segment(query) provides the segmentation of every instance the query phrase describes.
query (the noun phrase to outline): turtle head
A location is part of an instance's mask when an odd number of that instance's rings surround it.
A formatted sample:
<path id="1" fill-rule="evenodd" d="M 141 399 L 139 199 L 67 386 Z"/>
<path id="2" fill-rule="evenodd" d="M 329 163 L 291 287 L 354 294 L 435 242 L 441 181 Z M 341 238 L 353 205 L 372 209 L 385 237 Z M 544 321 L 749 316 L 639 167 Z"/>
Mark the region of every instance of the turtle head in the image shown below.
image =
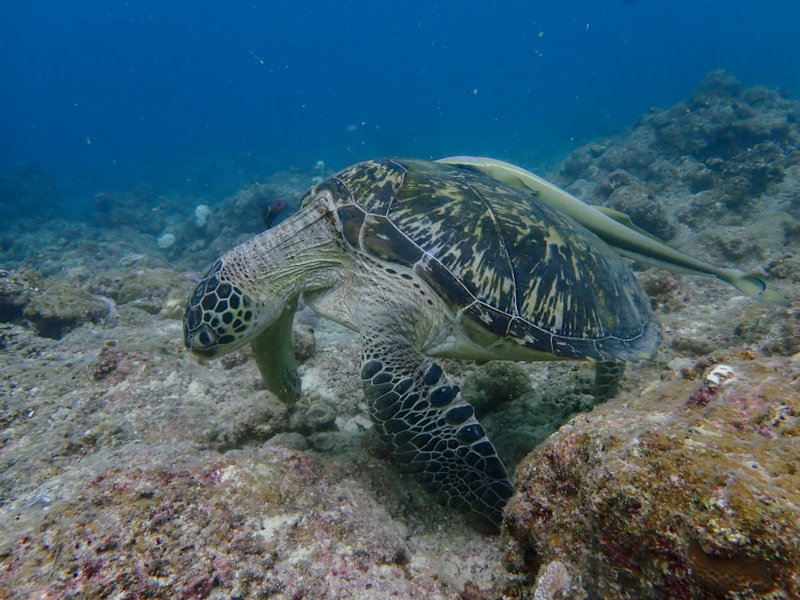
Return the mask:
<path id="1" fill-rule="evenodd" d="M 271 348 L 275 356 L 291 354 L 291 324 L 299 295 L 307 290 L 330 287 L 341 279 L 342 266 L 346 264 L 343 257 L 332 217 L 329 196 L 310 203 L 290 218 L 229 250 L 218 259 L 195 288 L 188 302 L 183 321 L 185 346 L 195 354 L 208 359 L 216 358 L 250 343 L 259 348 Z"/>
<path id="2" fill-rule="evenodd" d="M 254 337 L 267 325 L 256 302 L 230 277 L 226 274 L 225 261 L 221 259 L 216 261 L 209 271 L 195 288 L 188 302 L 183 321 L 185 346 L 194 353 L 202 357 L 212 359 L 237 349 Z"/>

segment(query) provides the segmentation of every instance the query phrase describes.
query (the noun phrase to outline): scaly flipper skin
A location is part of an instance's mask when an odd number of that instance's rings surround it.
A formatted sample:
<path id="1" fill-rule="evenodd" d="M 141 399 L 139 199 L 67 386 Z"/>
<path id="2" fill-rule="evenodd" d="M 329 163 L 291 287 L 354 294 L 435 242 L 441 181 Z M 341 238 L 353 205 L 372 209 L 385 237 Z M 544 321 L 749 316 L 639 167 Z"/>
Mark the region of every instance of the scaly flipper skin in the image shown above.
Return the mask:
<path id="1" fill-rule="evenodd" d="M 301 392 L 301 382 L 297 369 L 293 348 L 292 326 L 298 298 L 294 298 L 275 323 L 268 327 L 264 331 L 251 341 L 251 345 L 255 359 L 266 388 L 274 393 L 284 404 L 293 404 L 299 399 Z"/>
<path id="2" fill-rule="evenodd" d="M 425 490 L 434 494 L 439 502 L 467 514 L 467 518 L 478 530 L 496 533 L 502 520 L 502 510 L 513 491 L 506 470 L 481 426 L 475 418 L 473 408 L 463 400 L 460 389 L 445 376 L 439 366 L 416 351 L 404 341 L 372 332 L 362 333 L 362 354 L 361 379 L 371 418 L 382 441 L 389 445 L 395 457 Z"/>

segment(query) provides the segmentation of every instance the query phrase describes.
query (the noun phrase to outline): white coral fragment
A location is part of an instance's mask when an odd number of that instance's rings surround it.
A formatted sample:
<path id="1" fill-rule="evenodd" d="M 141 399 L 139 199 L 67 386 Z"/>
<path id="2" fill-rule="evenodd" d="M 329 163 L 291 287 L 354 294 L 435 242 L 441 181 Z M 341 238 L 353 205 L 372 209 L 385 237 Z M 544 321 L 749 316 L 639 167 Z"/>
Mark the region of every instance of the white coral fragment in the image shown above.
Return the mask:
<path id="1" fill-rule="evenodd" d="M 733 368 L 727 365 L 722 364 L 718 365 L 705 376 L 705 384 L 708 389 L 713 391 L 717 389 L 726 382 L 736 377 L 736 374 Z"/>
<path id="2" fill-rule="evenodd" d="M 201 204 L 196 207 L 195 212 L 195 220 L 198 227 L 203 227 L 206 223 L 208 218 L 211 214 L 211 209 L 206 204 Z"/>
<path id="3" fill-rule="evenodd" d="M 165 233 L 158 237 L 157 241 L 157 245 L 162 249 L 166 249 L 170 247 L 174 244 L 176 239 L 174 235 L 170 233 Z"/>

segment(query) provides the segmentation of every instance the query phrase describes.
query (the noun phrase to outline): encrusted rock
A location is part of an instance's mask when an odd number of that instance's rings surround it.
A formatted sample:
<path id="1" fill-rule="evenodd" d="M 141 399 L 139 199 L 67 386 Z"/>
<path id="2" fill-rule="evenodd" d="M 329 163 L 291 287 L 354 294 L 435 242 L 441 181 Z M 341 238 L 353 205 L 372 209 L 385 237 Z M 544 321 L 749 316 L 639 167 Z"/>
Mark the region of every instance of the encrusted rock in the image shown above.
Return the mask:
<path id="1" fill-rule="evenodd" d="M 686 402 L 697 385 L 680 379 L 659 384 L 640 396 L 622 396 L 588 414 L 578 416 L 534 452 L 516 469 L 516 493 L 508 507 L 506 523 L 510 564 L 535 569 L 554 560 L 566 561 L 593 574 L 584 584 L 589 597 L 608 598 L 690 599 L 699 597 L 800 598 L 800 482 L 796 466 L 800 461 L 800 362 L 787 360 L 725 361 L 738 373 L 703 403 Z"/>
<path id="2" fill-rule="evenodd" d="M 800 163 L 800 104 L 764 88 L 745 89 L 729 74 L 719 71 L 709 75 L 689 101 L 680 103 L 666 110 L 653 110 L 642 118 L 628 135 L 592 143 L 573 152 L 551 178 L 557 184 L 568 187 L 581 180 L 596 182 L 596 186 L 577 184 L 581 199 L 591 204 L 606 204 L 629 215 L 634 223 L 657 236 L 683 244 L 676 221 L 696 231 L 711 226 L 741 226 L 752 235 L 751 239 L 739 232 L 723 235 L 713 243 L 721 246 L 714 257 L 751 271 L 753 264 L 771 258 L 780 250 L 781 236 L 789 234 L 789 228 L 776 229 L 775 223 L 766 223 L 766 215 L 798 205 L 795 170 Z M 784 195 L 786 201 L 777 204 L 770 196 Z"/>
<path id="3" fill-rule="evenodd" d="M 167 300 L 182 297 L 184 304 L 193 284 L 184 277 L 172 270 L 159 268 L 153 269 L 147 269 L 133 270 L 118 281 L 121 285 L 115 294 L 116 302 L 121 305 L 132 303 L 152 314 L 156 314 L 164 308 Z"/>
<path id="4" fill-rule="evenodd" d="M 24 309 L 30 301 L 31 297 L 40 291 L 37 286 L 41 285 L 41 278 L 37 277 L 34 272 L 4 271 L 0 274 L 0 322 L 14 322 L 22 317 Z"/>
<path id="5" fill-rule="evenodd" d="M 610 207 L 629 216 L 634 224 L 664 240 L 670 240 L 675 235 L 675 226 L 670 220 L 662 203 L 651 193 L 643 187 L 634 184 L 620 186 L 611 193 L 606 204 Z"/>
<path id="6" fill-rule="evenodd" d="M 296 323 L 293 326 L 293 347 L 295 359 L 301 363 L 305 361 L 313 355 L 316 350 L 316 341 L 313 328 L 307 325 Z"/>
<path id="7" fill-rule="evenodd" d="M 532 600 L 581 600 L 587 597 L 584 590 L 570 565 L 566 565 L 563 561 L 555 560 L 546 565 L 543 565 L 539 572 L 536 582 L 536 589 Z"/>
<path id="8" fill-rule="evenodd" d="M 676 337 L 671 341 L 671 345 L 676 351 L 683 352 L 689 352 L 698 355 L 705 355 L 710 354 L 718 349 L 718 344 L 709 339 L 695 339 L 684 337 Z"/>
<path id="9" fill-rule="evenodd" d="M 766 266 L 766 269 L 769 274 L 780 279 L 785 279 L 795 283 L 800 283 L 800 256 L 796 256 L 791 254 L 788 254 L 775 259 Z"/>
<path id="10" fill-rule="evenodd" d="M 325 402 L 320 400 L 316 400 L 311 402 L 308 408 L 305 412 L 305 425 L 312 431 L 321 431 L 333 427 L 336 419 L 336 414 L 332 406 Z"/>
<path id="11" fill-rule="evenodd" d="M 416 597 L 455 600 L 459 596 L 421 566 L 406 567 L 416 553 L 382 510 L 362 492 L 341 482 L 342 475 L 303 455 L 275 445 L 260 458 L 215 461 L 190 469 L 143 472 L 137 469 L 111 472 L 91 481 L 70 502 L 51 507 L 32 537 L 2 541 L 3 584 L 18 597 L 105 598 L 112 594 L 127 598 L 292 598 L 317 599 L 350 597 L 352 590 L 361 590 L 358 598 Z M 32 567 L 38 571 L 35 579 L 25 576 Z"/>
<path id="12" fill-rule="evenodd" d="M 32 322 L 38 334 L 44 337 L 59 339 L 66 333 L 83 323 L 90 322 L 96 323 L 108 316 L 109 312 L 109 305 L 95 298 L 69 283 L 63 282 L 58 282 L 46 288 L 42 293 L 32 295 L 23 312 L 24 317 Z"/>

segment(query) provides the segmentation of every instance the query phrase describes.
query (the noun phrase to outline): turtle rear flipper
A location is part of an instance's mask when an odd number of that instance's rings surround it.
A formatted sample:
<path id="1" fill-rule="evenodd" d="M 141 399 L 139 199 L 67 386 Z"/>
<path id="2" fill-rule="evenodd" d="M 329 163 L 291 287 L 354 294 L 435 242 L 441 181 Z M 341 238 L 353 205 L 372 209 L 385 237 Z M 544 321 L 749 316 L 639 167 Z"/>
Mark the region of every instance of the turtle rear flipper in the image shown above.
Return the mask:
<path id="1" fill-rule="evenodd" d="M 505 468 L 474 414 L 474 409 L 463 399 L 459 388 L 448 379 L 437 364 L 417 352 L 406 342 L 378 335 L 373 331 L 362 335 L 362 362 L 360 374 L 371 417 L 381 440 L 389 446 L 396 459 L 426 491 L 434 494 L 440 503 L 467 514 L 468 519 L 478 530 L 496 533 L 502 520 L 502 510 L 513 491 Z"/>

